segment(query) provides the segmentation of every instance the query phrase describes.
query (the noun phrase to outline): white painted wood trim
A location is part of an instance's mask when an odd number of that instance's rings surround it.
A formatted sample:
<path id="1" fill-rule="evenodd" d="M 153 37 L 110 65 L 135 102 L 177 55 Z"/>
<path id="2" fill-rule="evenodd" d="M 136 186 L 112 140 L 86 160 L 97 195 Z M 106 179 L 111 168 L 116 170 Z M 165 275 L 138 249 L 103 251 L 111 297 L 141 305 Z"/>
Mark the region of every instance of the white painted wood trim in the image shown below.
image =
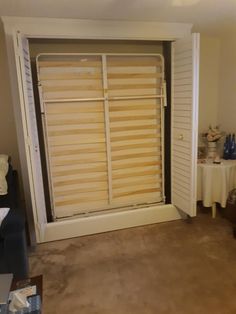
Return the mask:
<path id="1" fill-rule="evenodd" d="M 197 161 L 198 139 L 198 123 L 199 101 L 199 80 L 200 58 L 200 34 L 198 33 L 194 33 L 192 34 L 193 56 L 193 91 L 192 100 L 193 104 L 192 113 L 192 121 L 193 125 L 192 136 L 193 149 L 192 153 L 193 159 L 191 179 L 192 179 L 192 186 L 194 187 L 192 193 L 192 200 L 193 216 L 196 216 L 197 212 L 197 206 L 196 208 L 197 198 Z"/>
<path id="2" fill-rule="evenodd" d="M 87 217 L 75 218 L 58 222 L 48 223 L 46 227 L 45 237 L 43 242 L 46 242 L 64 239 L 110 231 L 128 228 L 169 221 L 181 219 L 181 215 L 176 208 L 172 205 L 157 205 L 151 207 L 136 209 L 113 213 L 104 213 L 100 215 Z"/>
<path id="3" fill-rule="evenodd" d="M 172 40 L 184 37 L 191 33 L 192 24 L 180 23 L 147 22 L 139 21 L 125 21 L 103 20 L 75 19 L 36 18 L 22 17 L 9 17 L 3 16 L 2 18 L 4 25 L 10 28 L 18 30 L 28 38 L 68 38 L 101 39 L 116 39 L 151 40 Z"/>
<path id="4" fill-rule="evenodd" d="M 108 187 L 109 203 L 110 205 L 112 202 L 113 197 L 112 180 L 112 168 L 111 153 L 111 149 L 110 128 L 109 110 L 108 93 L 108 83 L 107 76 L 108 78 L 107 71 L 107 58 L 105 54 L 102 54 L 102 77 L 103 83 L 104 103 L 104 118 L 105 130 L 106 146 L 107 166 Z"/>
<path id="5" fill-rule="evenodd" d="M 135 40 L 173 40 L 184 37 L 190 34 L 192 26 L 191 24 L 168 23 L 150 22 L 112 21 L 80 20 L 53 19 L 49 18 L 33 18 L 11 17 L 2 17 L 6 39 L 8 58 L 9 71 L 11 83 L 11 92 L 15 117 L 21 166 L 26 203 L 30 215 L 30 219 L 28 218 L 30 233 L 30 240 L 32 245 L 35 244 L 35 229 L 37 229 L 37 214 L 33 207 L 33 212 L 31 211 L 32 207 L 32 198 L 29 192 L 30 181 L 32 174 L 29 169 L 28 151 L 25 142 L 24 130 L 25 126 L 25 122 L 22 118 L 22 112 L 19 105 L 20 101 L 21 85 L 17 77 L 13 40 L 17 31 L 20 31 L 26 38 L 53 38 L 96 39 L 112 39 Z M 47 224 L 47 235 L 50 230 L 55 230 L 55 234 L 54 238 L 56 238 L 58 228 L 56 223 L 54 228 L 52 224 Z M 51 233 L 45 239 L 53 238 Z M 149 220 L 153 224 L 156 221 Z M 37 242 L 41 241 L 37 236 Z"/>

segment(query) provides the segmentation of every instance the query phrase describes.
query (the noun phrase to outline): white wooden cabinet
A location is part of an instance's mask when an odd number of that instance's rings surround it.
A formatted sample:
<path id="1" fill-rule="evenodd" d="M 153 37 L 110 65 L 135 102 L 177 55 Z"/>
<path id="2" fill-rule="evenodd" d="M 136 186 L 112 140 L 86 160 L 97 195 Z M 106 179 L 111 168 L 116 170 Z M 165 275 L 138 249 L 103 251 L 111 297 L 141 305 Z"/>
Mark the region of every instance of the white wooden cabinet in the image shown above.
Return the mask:
<path id="1" fill-rule="evenodd" d="M 191 24 L 175 24 L 148 22 L 101 21 L 27 18 L 3 17 L 7 45 L 12 92 L 12 96 L 15 114 L 22 171 L 26 171 L 27 175 L 23 177 L 25 187 L 29 186 L 31 192 L 25 194 L 29 210 L 33 210 L 33 220 L 37 242 L 43 242 L 118 229 L 177 219 L 181 219 L 181 211 L 191 216 L 196 215 L 196 172 L 198 93 L 199 41 L 199 36 L 195 34 L 191 35 Z M 59 38 L 92 39 L 163 40 L 174 41 L 172 55 L 172 143 L 171 152 L 172 164 L 171 168 L 172 174 L 172 204 L 166 204 L 133 210 L 127 210 L 47 223 L 46 218 L 40 158 L 38 151 L 38 141 L 32 95 L 32 84 L 28 71 L 29 64 L 25 62 L 29 55 L 27 38 Z M 31 235 L 32 243 L 35 235 Z"/>

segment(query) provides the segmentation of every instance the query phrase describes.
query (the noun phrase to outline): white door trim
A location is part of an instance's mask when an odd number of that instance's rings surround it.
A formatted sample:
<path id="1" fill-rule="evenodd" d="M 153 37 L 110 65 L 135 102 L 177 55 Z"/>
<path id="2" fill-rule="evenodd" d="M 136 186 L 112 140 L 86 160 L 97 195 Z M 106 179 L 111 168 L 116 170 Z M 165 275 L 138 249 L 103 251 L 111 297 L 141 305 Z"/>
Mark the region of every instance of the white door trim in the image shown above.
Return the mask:
<path id="1" fill-rule="evenodd" d="M 37 212 L 32 215 L 32 198 L 28 191 L 30 176 L 32 180 L 32 173 L 28 172 L 26 153 L 27 149 L 24 139 L 23 132 L 24 122 L 21 116 L 21 110 L 19 107 L 19 87 L 16 68 L 14 51 L 13 40 L 17 31 L 27 38 L 43 38 L 86 39 L 107 39 L 130 40 L 173 40 L 184 37 L 191 33 L 192 24 L 171 23 L 124 21 L 79 20 L 39 18 L 3 17 L 2 16 L 6 38 L 11 86 L 12 98 L 14 110 L 16 125 L 21 164 L 21 169 L 23 176 L 23 181 L 25 194 L 25 198 L 29 214 L 31 210 L 32 221 L 29 221 L 30 227 L 30 233 L 31 244 L 34 244 L 35 234 L 35 229 L 38 222 L 32 219 L 37 216 Z M 48 228 L 51 230 L 53 223 L 48 223 L 46 227 L 46 233 Z M 173 207 L 172 209 L 173 218 L 178 216 L 177 211 L 173 214 Z M 153 219 L 149 223 L 158 222 Z M 168 220 L 171 220 L 171 216 L 167 216 Z M 41 242 L 37 235 L 37 242 Z M 35 228 L 31 227 L 33 223 Z"/>

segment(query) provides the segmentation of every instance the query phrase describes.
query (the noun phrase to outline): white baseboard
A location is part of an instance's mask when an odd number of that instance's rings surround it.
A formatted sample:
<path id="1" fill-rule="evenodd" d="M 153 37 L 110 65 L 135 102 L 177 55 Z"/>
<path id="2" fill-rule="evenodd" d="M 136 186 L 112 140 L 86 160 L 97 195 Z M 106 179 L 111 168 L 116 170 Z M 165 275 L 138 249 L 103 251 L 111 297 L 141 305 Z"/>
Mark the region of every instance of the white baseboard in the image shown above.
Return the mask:
<path id="1" fill-rule="evenodd" d="M 157 205 L 149 207 L 130 210 L 119 212 L 99 214 L 99 215 L 87 217 L 76 218 L 60 221 L 49 223 L 46 226 L 45 234 L 43 242 L 47 242 L 52 241 L 70 238 L 86 235 L 100 233 L 115 230 L 162 222 L 180 219 L 182 218 L 179 212 L 173 204 L 169 204 L 167 205 Z"/>

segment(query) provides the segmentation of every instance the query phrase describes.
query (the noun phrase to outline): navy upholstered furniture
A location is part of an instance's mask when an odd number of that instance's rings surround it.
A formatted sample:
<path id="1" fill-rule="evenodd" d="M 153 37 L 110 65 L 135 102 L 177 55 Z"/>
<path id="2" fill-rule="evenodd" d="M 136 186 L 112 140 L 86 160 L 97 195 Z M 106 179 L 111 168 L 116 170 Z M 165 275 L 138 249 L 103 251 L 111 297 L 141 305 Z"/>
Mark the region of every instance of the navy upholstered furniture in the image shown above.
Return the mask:
<path id="1" fill-rule="evenodd" d="M 20 211 L 18 207 L 17 194 L 17 172 L 13 170 L 10 164 L 8 173 L 6 177 L 8 185 L 8 194 L 6 195 L 0 196 L 0 207 L 9 207 L 10 209 L 7 215 L 4 219 L 0 227 L 0 273 L 13 273 L 14 277 L 18 279 L 23 279 L 28 277 L 28 260 L 26 239 L 25 230 L 25 222 L 24 215 Z"/>

